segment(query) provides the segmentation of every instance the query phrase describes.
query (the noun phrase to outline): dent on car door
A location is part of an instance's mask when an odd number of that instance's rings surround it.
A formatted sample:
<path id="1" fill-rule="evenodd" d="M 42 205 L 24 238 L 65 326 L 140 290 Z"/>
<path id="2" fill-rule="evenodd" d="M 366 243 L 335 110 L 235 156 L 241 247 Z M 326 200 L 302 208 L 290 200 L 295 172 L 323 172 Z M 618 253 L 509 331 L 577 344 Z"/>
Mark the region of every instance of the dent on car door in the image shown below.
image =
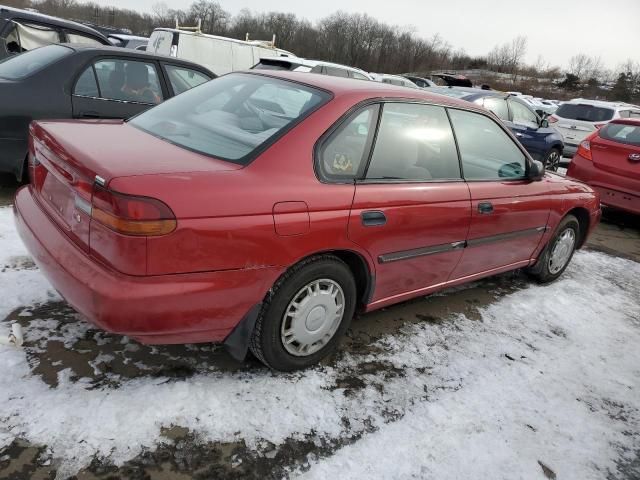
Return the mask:
<path id="1" fill-rule="evenodd" d="M 161 81 L 156 64 L 152 62 L 146 62 L 127 59 L 106 58 L 96 60 L 82 70 L 73 87 L 72 101 L 74 117 L 79 118 L 103 118 L 126 119 L 143 111 L 161 102 L 164 97 Z"/>
<path id="2" fill-rule="evenodd" d="M 356 178 L 356 187 L 349 220 L 348 233 L 349 239 L 367 251 L 376 264 L 375 288 L 371 300 L 374 305 L 420 292 L 445 282 L 461 256 L 470 220 L 470 197 L 467 185 L 462 181 L 453 134 L 444 107 L 421 104 L 388 102 L 380 106 L 370 106 L 358 113 L 344 129 L 342 135 L 324 148 L 322 167 L 331 177 L 347 171 Z M 378 131 L 369 155 L 360 156 L 362 140 L 356 140 L 361 133 L 371 134 L 377 114 L 380 115 Z M 353 148 L 355 142 L 360 146 Z"/>
<path id="3" fill-rule="evenodd" d="M 546 181 L 531 181 L 527 179 L 527 157 L 499 124 L 486 115 L 450 108 L 449 113 L 458 143 L 464 176 L 471 192 L 471 223 L 467 239 L 467 246 L 460 262 L 451 276 L 451 280 L 506 267 L 516 267 L 528 262 L 545 232 L 549 215 L 548 187 Z"/>

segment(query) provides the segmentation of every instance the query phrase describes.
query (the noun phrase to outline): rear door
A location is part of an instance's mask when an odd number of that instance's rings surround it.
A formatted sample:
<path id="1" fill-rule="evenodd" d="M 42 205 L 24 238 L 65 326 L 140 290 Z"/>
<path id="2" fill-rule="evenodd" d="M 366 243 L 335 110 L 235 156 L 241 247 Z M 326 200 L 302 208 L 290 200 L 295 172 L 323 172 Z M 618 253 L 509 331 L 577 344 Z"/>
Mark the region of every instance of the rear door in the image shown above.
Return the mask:
<path id="1" fill-rule="evenodd" d="M 162 82 L 157 63 L 127 58 L 101 58 L 95 60 L 80 71 L 72 92 L 72 102 L 74 118 L 90 118 L 127 119 L 163 101 L 166 95 L 166 88 L 162 87 Z"/>
<path id="2" fill-rule="evenodd" d="M 547 188 L 545 182 L 531 182 L 526 177 L 527 162 L 525 154 L 499 124 L 488 116 L 463 110 L 449 109 L 449 113 L 458 143 L 462 165 L 463 175 L 469 187 L 471 196 L 471 224 L 466 240 L 467 244 L 461 260 L 451 275 L 451 280 L 486 273 L 505 267 L 515 268 L 530 260 L 545 231 L 549 214 L 549 202 L 546 194 Z"/>
<path id="3" fill-rule="evenodd" d="M 468 187 L 461 177 L 455 142 L 445 109 L 441 107 L 416 103 L 388 102 L 381 105 L 379 127 L 372 147 L 368 165 L 359 172 L 348 228 L 349 239 L 367 250 L 376 264 L 376 281 L 373 302 L 420 291 L 444 283 L 461 257 L 470 221 L 470 197 Z M 336 166 L 340 167 L 343 156 L 337 151 Z"/>

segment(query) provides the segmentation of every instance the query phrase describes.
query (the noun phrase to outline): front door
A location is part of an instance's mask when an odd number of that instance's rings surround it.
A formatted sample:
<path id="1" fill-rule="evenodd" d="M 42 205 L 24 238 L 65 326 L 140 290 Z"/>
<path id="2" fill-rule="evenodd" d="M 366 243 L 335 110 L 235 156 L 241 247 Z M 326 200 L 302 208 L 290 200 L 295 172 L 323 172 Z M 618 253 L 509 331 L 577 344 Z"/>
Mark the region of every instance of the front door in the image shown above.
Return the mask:
<path id="1" fill-rule="evenodd" d="M 379 126 L 368 164 L 357 181 L 349 222 L 348 231 L 349 239 L 367 250 L 376 263 L 375 287 L 372 300 L 373 304 L 414 295 L 446 282 L 462 255 L 471 218 L 469 189 L 462 179 L 453 134 L 444 107 L 414 103 L 388 102 L 381 105 Z"/>
<path id="2" fill-rule="evenodd" d="M 545 232 L 549 215 L 549 204 L 546 195 L 547 188 L 545 181 L 533 182 L 526 178 L 527 158 L 520 148 L 498 123 L 488 116 L 473 112 L 450 109 L 450 117 L 458 141 L 464 177 L 469 187 L 471 196 L 471 222 L 463 257 L 449 279 L 453 280 L 473 275 L 486 273 L 506 267 L 514 267 L 529 261 Z"/>
<path id="3" fill-rule="evenodd" d="M 79 76 L 73 88 L 72 103 L 74 118 L 92 118 L 127 119 L 161 102 L 164 98 L 159 73 L 155 62 L 132 61 L 128 59 L 109 58 L 97 60 L 86 68 Z"/>

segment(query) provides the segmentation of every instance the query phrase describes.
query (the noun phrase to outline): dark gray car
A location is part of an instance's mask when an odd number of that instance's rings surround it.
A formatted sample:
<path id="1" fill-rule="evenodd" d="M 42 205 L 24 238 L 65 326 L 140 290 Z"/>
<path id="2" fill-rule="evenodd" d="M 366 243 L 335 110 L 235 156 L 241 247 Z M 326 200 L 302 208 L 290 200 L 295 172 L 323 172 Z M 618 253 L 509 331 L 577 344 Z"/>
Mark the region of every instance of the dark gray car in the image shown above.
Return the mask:
<path id="1" fill-rule="evenodd" d="M 27 156 L 28 129 L 30 121 L 41 119 L 127 119 L 165 100 L 216 77 L 208 69 L 190 62 L 117 47 L 89 47 L 84 45 L 58 44 L 43 47 L 0 61 L 0 96 L 3 100 L 0 109 L 0 172 L 13 173 L 19 181 L 22 177 Z"/>

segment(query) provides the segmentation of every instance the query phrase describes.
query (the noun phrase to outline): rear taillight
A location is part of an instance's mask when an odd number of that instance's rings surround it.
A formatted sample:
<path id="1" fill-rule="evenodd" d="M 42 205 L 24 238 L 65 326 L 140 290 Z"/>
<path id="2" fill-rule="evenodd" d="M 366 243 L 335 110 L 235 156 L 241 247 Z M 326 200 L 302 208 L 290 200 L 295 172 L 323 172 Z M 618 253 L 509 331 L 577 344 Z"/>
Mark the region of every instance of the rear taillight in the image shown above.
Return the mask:
<path id="1" fill-rule="evenodd" d="M 552 115 L 548 117 L 548 123 L 551 124 L 558 122 L 558 117 Z"/>
<path id="2" fill-rule="evenodd" d="M 176 228 L 176 220 L 175 216 L 169 207 L 159 200 L 147 197 L 127 195 L 111 191 L 94 184 L 91 211 L 91 217 L 108 228 L 122 234 L 138 236 L 155 236 L 168 234 Z"/>
<path id="3" fill-rule="evenodd" d="M 589 140 L 584 140 L 579 145 L 577 150 L 577 154 L 588 160 L 592 161 L 592 156 L 590 142 Z"/>

